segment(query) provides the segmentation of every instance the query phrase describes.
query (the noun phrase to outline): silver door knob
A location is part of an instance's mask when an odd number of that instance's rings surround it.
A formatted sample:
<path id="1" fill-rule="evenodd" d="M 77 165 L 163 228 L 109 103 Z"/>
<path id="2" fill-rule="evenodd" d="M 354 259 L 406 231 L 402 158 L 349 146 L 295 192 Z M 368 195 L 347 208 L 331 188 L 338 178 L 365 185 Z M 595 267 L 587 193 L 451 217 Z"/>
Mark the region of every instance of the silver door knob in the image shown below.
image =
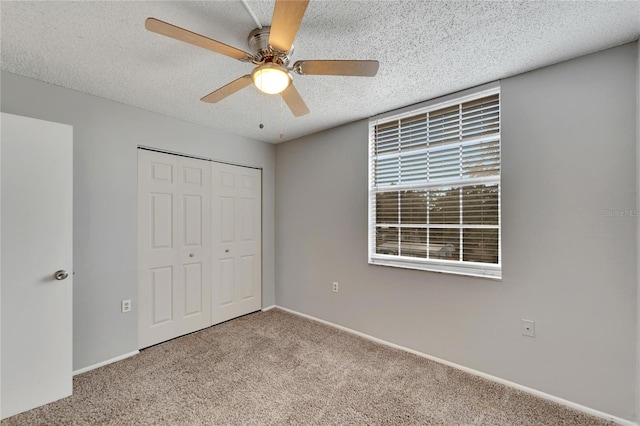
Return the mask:
<path id="1" fill-rule="evenodd" d="M 68 273 L 66 270 L 59 270 L 55 272 L 54 276 L 56 280 L 63 280 L 67 278 L 69 274 Z"/>

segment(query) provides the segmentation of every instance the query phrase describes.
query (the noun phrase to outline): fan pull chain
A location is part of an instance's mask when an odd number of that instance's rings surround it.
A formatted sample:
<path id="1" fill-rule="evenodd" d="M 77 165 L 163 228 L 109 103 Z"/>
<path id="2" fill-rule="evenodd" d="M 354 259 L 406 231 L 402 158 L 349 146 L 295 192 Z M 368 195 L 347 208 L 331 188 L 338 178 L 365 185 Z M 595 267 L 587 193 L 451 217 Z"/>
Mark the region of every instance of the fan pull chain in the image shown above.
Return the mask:
<path id="1" fill-rule="evenodd" d="M 260 90 L 259 97 L 259 101 L 260 121 L 259 128 L 262 129 L 264 128 L 263 119 L 263 101 L 264 93 L 261 91 Z"/>
<path id="2" fill-rule="evenodd" d="M 282 96 L 280 96 L 280 134 L 279 136 L 281 141 L 284 137 L 284 123 L 283 116 L 284 104 Z"/>

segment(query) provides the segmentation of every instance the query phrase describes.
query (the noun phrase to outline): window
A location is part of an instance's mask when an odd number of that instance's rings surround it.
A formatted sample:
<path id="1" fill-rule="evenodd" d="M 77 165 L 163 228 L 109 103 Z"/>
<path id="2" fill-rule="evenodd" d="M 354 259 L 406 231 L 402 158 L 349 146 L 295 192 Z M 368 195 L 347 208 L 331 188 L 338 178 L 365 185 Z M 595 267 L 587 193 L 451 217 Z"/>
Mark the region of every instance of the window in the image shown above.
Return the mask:
<path id="1" fill-rule="evenodd" d="M 470 96 L 370 121 L 369 128 L 369 263 L 374 264 L 497 278 L 501 278 L 500 179 L 500 110 L 499 89 L 495 89 Z"/>

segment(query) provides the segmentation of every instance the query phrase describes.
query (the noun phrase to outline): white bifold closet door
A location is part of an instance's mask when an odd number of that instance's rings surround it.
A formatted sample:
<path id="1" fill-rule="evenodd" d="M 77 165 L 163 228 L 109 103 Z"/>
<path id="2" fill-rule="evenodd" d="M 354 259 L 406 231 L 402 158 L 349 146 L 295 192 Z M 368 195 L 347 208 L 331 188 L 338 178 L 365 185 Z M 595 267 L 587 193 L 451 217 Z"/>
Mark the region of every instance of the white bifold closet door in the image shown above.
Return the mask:
<path id="1" fill-rule="evenodd" d="M 206 161 L 144 150 L 139 150 L 139 275 L 139 347 L 143 348 L 207 327 L 211 325 L 211 256 L 210 221 L 211 191 L 210 162 Z"/>
<path id="2" fill-rule="evenodd" d="M 211 175 L 213 196 L 212 202 L 213 260 L 213 287 L 212 291 L 213 311 L 213 324 L 217 324 L 261 309 L 261 275 L 262 271 L 261 256 L 261 170 L 213 162 Z"/>
<path id="3" fill-rule="evenodd" d="M 261 277 L 262 273 L 261 252 L 261 170 L 140 149 L 138 153 L 139 227 L 139 348 L 144 348 L 261 309 Z"/>

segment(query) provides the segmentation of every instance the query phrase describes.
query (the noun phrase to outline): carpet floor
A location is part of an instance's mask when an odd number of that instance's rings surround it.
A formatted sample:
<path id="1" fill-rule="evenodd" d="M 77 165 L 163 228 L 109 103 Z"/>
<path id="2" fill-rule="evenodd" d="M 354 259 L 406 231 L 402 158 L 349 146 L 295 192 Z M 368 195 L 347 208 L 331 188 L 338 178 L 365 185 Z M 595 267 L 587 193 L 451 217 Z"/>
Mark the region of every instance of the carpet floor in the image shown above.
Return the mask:
<path id="1" fill-rule="evenodd" d="M 243 317 L 146 349 L 137 356 L 73 377 L 73 396 L 3 420 L 2 425 L 258 425 L 264 424 L 343 425 L 359 424 L 380 425 L 606 425 L 610 423 L 411 354 L 385 346 L 310 320 L 276 309 Z"/>

